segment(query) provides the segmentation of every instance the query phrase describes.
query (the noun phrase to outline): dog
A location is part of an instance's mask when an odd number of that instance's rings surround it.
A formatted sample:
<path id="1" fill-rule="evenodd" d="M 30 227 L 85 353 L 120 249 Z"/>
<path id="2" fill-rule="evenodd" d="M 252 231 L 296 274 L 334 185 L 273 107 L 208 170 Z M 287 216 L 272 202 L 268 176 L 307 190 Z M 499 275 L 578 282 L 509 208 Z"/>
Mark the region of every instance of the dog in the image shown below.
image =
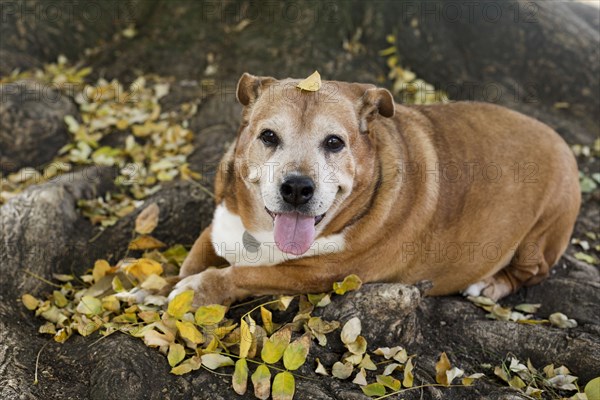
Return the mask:
<path id="1" fill-rule="evenodd" d="M 327 81 L 315 92 L 298 89 L 299 80 L 252 76 L 245 72 L 237 84 L 237 98 L 243 107 L 241 124 L 235 141 L 223 157 L 215 179 L 216 208 L 212 222 L 197 239 L 180 269 L 179 280 L 170 295 L 170 299 L 185 290 L 195 290 L 194 305 L 227 304 L 255 295 L 317 293 L 331 290 L 332 283 L 354 273 L 364 282 L 398 282 L 411 285 L 424 280 L 433 282 L 427 295 L 446 295 L 461 292 L 470 295 L 482 295 L 497 300 L 524 286 L 542 281 L 567 248 L 581 202 L 577 164 L 569 147 L 555 131 L 539 121 L 497 105 L 474 102 L 459 102 L 424 106 L 395 104 L 390 91 L 368 84 Z"/>

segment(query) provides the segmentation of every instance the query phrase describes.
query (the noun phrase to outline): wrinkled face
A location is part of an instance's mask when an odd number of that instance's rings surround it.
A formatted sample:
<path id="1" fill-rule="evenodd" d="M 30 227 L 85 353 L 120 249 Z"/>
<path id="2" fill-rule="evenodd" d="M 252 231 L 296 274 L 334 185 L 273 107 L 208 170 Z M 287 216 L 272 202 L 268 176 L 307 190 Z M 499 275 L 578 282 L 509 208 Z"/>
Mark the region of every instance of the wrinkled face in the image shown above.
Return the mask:
<path id="1" fill-rule="evenodd" d="M 340 89 L 339 85 L 351 85 L 337 82 L 325 82 L 318 92 L 301 91 L 296 88 L 297 80 L 273 81 L 263 88 L 261 92 L 245 111 L 245 125 L 241 131 L 236 149 L 236 159 L 238 175 L 253 195 L 255 201 L 254 210 L 263 209 L 255 219 L 261 230 L 273 230 L 275 240 L 281 250 L 287 253 L 299 255 L 306 252 L 319 232 L 334 218 L 346 199 L 351 195 L 359 177 L 373 176 L 373 150 L 368 135 L 360 132 L 360 118 L 356 96 L 349 96 L 349 91 Z"/>

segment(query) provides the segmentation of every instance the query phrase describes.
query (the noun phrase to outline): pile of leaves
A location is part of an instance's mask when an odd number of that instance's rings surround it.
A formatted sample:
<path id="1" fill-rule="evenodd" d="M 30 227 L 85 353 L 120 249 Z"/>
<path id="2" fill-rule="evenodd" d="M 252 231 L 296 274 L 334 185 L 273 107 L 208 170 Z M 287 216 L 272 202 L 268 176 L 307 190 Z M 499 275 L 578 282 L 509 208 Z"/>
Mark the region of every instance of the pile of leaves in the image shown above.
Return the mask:
<path id="1" fill-rule="evenodd" d="M 57 63 L 46 65 L 43 70 L 20 72 L 1 79 L 0 84 L 25 79 L 32 79 L 60 90 L 63 95 L 71 97 L 79 109 L 79 116 L 65 116 L 65 123 L 71 136 L 71 142 L 63 147 L 53 161 L 36 169 L 28 167 L 2 178 L 0 204 L 32 184 L 39 184 L 71 171 L 76 167 L 95 165 L 115 168 L 117 172 L 116 184 L 120 190 L 116 193 L 108 193 L 105 197 L 92 200 L 81 200 L 79 204 L 84 216 L 103 227 L 110 226 L 142 204 L 140 200 L 160 190 L 162 182 L 178 179 L 199 179 L 200 175 L 189 168 L 187 157 L 193 150 L 193 133 L 188 129 L 189 119 L 197 112 L 197 105 L 188 103 L 181 104 L 178 109 L 167 112 L 162 111 L 160 100 L 170 92 L 170 80 L 153 75 L 141 76 L 126 87 L 117 80 L 98 79 L 94 84 L 86 84 L 84 78 L 90 74 L 91 68 L 74 66 L 61 56 Z M 114 142 L 113 147 L 105 142 Z"/>
<path id="2" fill-rule="evenodd" d="M 380 55 L 386 57 L 386 62 L 389 69 L 388 75 L 388 79 L 392 81 L 392 93 L 400 99 L 401 103 L 408 104 L 424 104 L 447 103 L 449 99 L 446 93 L 440 90 L 436 90 L 433 85 L 417 77 L 417 75 L 409 69 L 400 65 L 400 53 L 396 45 L 396 37 L 393 35 L 389 35 L 385 38 L 390 46 L 385 49 L 380 51 Z"/>

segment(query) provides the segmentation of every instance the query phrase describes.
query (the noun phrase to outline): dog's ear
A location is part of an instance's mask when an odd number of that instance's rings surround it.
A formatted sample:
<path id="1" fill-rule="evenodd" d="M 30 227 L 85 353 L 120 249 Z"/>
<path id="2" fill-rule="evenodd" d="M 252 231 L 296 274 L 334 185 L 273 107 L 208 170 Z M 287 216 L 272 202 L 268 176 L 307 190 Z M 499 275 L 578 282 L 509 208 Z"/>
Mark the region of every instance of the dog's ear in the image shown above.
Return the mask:
<path id="1" fill-rule="evenodd" d="M 361 132 L 366 132 L 368 123 L 374 119 L 379 115 L 388 118 L 393 116 L 395 111 L 395 106 L 393 96 L 387 89 L 373 87 L 365 90 L 360 100 L 359 110 L 360 128 Z"/>
<path id="2" fill-rule="evenodd" d="M 244 73 L 238 82 L 236 94 L 238 100 L 243 106 L 247 106 L 258 98 L 263 90 L 266 84 L 276 81 L 276 79 L 271 77 L 260 77 Z"/>

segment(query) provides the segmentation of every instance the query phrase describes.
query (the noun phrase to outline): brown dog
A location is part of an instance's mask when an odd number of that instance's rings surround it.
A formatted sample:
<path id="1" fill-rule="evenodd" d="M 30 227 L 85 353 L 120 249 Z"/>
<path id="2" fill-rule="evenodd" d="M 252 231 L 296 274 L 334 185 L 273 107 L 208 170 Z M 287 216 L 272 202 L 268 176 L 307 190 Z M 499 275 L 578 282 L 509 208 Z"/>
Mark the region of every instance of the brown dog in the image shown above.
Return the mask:
<path id="1" fill-rule="evenodd" d="M 424 280 L 432 281 L 431 296 L 462 292 L 499 299 L 524 285 L 534 284 L 546 277 L 567 247 L 581 202 L 576 161 L 566 143 L 550 127 L 521 114 L 495 105 L 463 102 L 426 106 L 397 105 L 387 90 L 364 84 L 325 81 L 321 89 L 313 93 L 297 89 L 298 80 L 243 75 L 238 83 L 237 98 L 244 107 L 238 138 L 223 158 L 216 180 L 216 209 L 212 223 L 197 240 L 179 272 L 182 279 L 171 293 L 171 298 L 185 289 L 195 289 L 195 306 L 211 303 L 229 303 L 251 295 L 312 293 L 329 291 L 333 282 L 355 273 L 365 282 L 399 282 L 411 284 Z M 207 267 L 231 264 L 221 269 Z"/>

